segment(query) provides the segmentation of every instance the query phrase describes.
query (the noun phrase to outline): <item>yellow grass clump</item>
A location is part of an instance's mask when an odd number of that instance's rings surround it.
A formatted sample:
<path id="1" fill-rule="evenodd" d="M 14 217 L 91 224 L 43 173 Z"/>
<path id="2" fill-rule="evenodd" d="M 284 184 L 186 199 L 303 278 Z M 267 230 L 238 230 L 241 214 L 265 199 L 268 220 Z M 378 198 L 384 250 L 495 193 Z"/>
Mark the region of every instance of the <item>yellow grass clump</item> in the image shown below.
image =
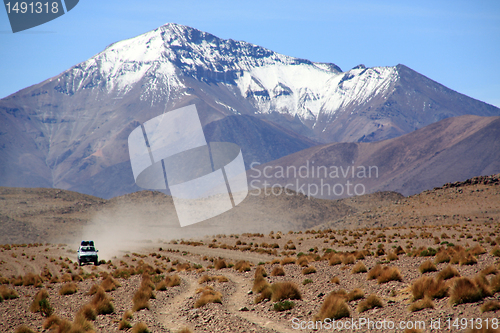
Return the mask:
<path id="1" fill-rule="evenodd" d="M 30 311 L 33 312 L 40 312 L 43 316 L 48 317 L 53 313 L 53 309 L 49 301 L 49 295 L 46 289 L 40 289 L 36 294 L 32 303 L 30 307 Z"/>
<path id="2" fill-rule="evenodd" d="M 138 322 L 140 323 L 136 323 L 132 328 L 131 333 L 150 333 L 150 332 L 146 323 L 142 322 Z"/>
<path id="3" fill-rule="evenodd" d="M 38 332 L 33 330 L 28 326 L 24 325 L 20 325 L 22 326 L 17 327 L 15 331 L 15 333 L 36 333 Z"/>
<path id="4" fill-rule="evenodd" d="M 245 261 L 241 260 L 243 261 L 239 261 L 235 264 L 234 269 L 240 272 L 244 272 L 252 270 L 249 262 Z"/>
<path id="5" fill-rule="evenodd" d="M 342 264 L 346 265 L 350 265 L 355 263 L 356 259 L 356 257 L 352 254 L 347 254 L 342 257 Z"/>
<path id="6" fill-rule="evenodd" d="M 331 256 L 329 260 L 329 264 L 332 266 L 341 264 L 342 263 L 342 259 L 339 254 L 335 254 Z"/>
<path id="7" fill-rule="evenodd" d="M 367 272 L 367 269 L 364 263 L 360 261 L 353 267 L 352 272 L 354 274 L 363 273 Z"/>
<path id="8" fill-rule="evenodd" d="M 437 274 L 437 278 L 439 279 L 446 280 L 450 279 L 454 277 L 459 277 L 460 275 L 457 269 L 451 265 L 448 265 Z"/>
<path id="9" fill-rule="evenodd" d="M 18 298 L 19 296 L 19 294 L 13 289 L 9 288 L 4 285 L 3 285 L 1 286 L 0 287 L 0 297 L 5 300 L 14 299 Z"/>
<path id="10" fill-rule="evenodd" d="M 76 293 L 78 289 L 78 286 L 73 282 L 67 282 L 60 288 L 59 293 L 61 295 L 71 295 Z"/>
<path id="11" fill-rule="evenodd" d="M 292 257 L 286 257 L 282 259 L 280 263 L 281 265 L 294 264 L 296 263 L 296 259 Z"/>
<path id="12" fill-rule="evenodd" d="M 328 318 L 336 320 L 347 317 L 350 317 L 350 313 L 349 308 L 344 298 L 333 292 L 332 291 L 325 299 L 320 309 L 318 314 L 314 316 L 314 321 L 322 321 Z"/>
<path id="13" fill-rule="evenodd" d="M 313 266 L 309 266 L 307 267 L 302 270 L 302 274 L 304 275 L 308 275 L 311 274 L 316 273 L 316 268 Z"/>
<path id="14" fill-rule="evenodd" d="M 271 301 L 275 302 L 285 300 L 283 299 L 299 300 L 302 298 L 301 294 L 297 285 L 294 282 L 287 281 L 283 282 L 277 282 L 271 285 L 272 294 Z"/>
<path id="15" fill-rule="evenodd" d="M 428 272 L 432 272 L 437 271 L 437 269 L 435 265 L 434 265 L 432 261 L 428 260 L 424 262 L 419 266 L 419 271 L 423 274 Z"/>
<path id="16" fill-rule="evenodd" d="M 412 283 L 411 288 L 412 295 L 414 300 L 418 300 L 427 297 L 431 299 L 442 298 L 448 296 L 448 287 L 442 279 L 435 279 L 431 277 L 425 276 L 421 276 Z"/>
<path id="17" fill-rule="evenodd" d="M 284 276 L 285 274 L 285 272 L 283 268 L 284 267 L 278 266 L 274 268 L 273 269 L 271 273 L 271 276 Z"/>
<path id="18" fill-rule="evenodd" d="M 256 269 L 254 277 L 256 277 L 258 275 L 262 275 L 263 277 L 267 277 L 267 273 L 265 269 L 262 265 L 259 265 Z"/>
<path id="19" fill-rule="evenodd" d="M 225 268 L 227 268 L 227 266 L 226 262 L 222 259 L 218 260 L 216 260 L 214 264 L 215 269 L 218 270 Z"/>
<path id="20" fill-rule="evenodd" d="M 386 283 L 390 281 L 402 281 L 402 277 L 398 268 L 393 266 L 381 266 L 379 263 L 368 272 L 367 277 L 368 280 L 377 279 L 378 284 Z"/>
<path id="21" fill-rule="evenodd" d="M 415 312 L 428 308 L 434 309 L 434 304 L 430 298 L 429 297 L 425 297 L 422 299 L 418 300 L 411 304 L 408 310 L 411 312 Z"/>
<path id="22" fill-rule="evenodd" d="M 116 290 L 116 288 L 120 287 L 120 284 L 110 275 L 109 275 L 102 281 L 101 286 L 106 292 L 108 292 Z"/>
<path id="23" fill-rule="evenodd" d="M 98 288 L 91 301 L 91 304 L 99 315 L 103 315 L 110 314 L 114 312 L 114 307 L 111 301 L 111 299 L 106 293 L 102 287 L 98 287 Z"/>
<path id="24" fill-rule="evenodd" d="M 222 295 L 220 292 L 216 291 L 211 287 L 210 286 L 206 286 L 197 290 L 197 293 L 201 293 L 201 295 L 199 299 L 195 302 L 194 307 L 197 308 L 201 307 L 209 303 L 222 303 Z"/>
<path id="25" fill-rule="evenodd" d="M 357 309 L 359 313 L 361 313 L 374 308 L 379 308 L 383 307 L 382 301 L 375 294 L 371 294 L 364 300 L 359 302 Z"/>
<path id="26" fill-rule="evenodd" d="M 473 303 L 482 300 L 484 296 L 483 295 L 481 290 L 474 281 L 469 278 L 465 277 L 459 277 L 454 280 L 450 292 L 450 303 L 454 304 Z"/>

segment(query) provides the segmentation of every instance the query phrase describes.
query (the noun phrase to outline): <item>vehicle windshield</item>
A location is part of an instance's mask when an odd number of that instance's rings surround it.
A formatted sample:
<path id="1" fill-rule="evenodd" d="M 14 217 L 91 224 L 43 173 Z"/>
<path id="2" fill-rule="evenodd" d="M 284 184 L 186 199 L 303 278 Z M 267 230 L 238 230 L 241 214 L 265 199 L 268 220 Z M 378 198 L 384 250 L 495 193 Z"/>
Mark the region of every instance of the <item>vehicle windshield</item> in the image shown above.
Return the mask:
<path id="1" fill-rule="evenodd" d="M 95 252 L 95 247 L 82 247 L 81 250 L 83 252 Z"/>

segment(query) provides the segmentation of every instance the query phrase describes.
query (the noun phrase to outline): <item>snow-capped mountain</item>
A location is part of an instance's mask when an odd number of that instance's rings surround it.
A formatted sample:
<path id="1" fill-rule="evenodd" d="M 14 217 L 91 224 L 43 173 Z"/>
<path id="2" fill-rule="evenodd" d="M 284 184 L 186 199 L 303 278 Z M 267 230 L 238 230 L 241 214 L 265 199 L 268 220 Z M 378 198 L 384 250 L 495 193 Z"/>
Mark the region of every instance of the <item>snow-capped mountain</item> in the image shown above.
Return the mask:
<path id="1" fill-rule="evenodd" d="M 177 24 L 167 24 L 145 34 L 109 45 L 104 51 L 52 78 L 0 100 L 0 186 L 53 186 L 108 197 L 136 190 L 128 160 L 127 137 L 132 130 L 140 124 L 160 114 L 190 104 L 196 103 L 208 141 L 232 140 L 242 147 L 247 166 L 253 161 L 264 163 L 320 143 L 339 142 L 377 141 L 400 136 L 445 118 L 467 114 L 486 116 L 500 115 L 499 109 L 455 92 L 419 74 L 403 65 L 367 68 L 361 65 L 344 72 L 335 64 L 317 63 L 280 54 L 247 42 L 221 39 L 208 33 Z"/>

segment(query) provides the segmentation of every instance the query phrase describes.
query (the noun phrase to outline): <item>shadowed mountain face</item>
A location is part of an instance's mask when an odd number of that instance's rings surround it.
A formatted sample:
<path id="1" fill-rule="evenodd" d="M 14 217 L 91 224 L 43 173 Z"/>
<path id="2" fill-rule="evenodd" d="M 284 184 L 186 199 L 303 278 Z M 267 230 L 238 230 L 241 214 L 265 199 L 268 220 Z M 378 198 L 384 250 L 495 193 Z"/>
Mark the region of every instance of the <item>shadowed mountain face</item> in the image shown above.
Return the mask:
<path id="1" fill-rule="evenodd" d="M 208 141 L 229 141 L 237 143 L 242 149 L 247 167 L 253 162 L 265 163 L 320 143 L 343 142 L 372 142 L 400 136 L 445 118 L 467 114 L 486 116 L 500 115 L 499 109 L 450 90 L 404 66 L 366 68 L 362 65 L 343 73 L 335 64 L 316 63 L 279 54 L 250 43 L 220 39 L 210 34 L 177 24 L 169 24 L 139 36 L 112 44 L 102 52 L 54 77 L 0 100 L 0 186 L 55 187 L 74 190 L 107 198 L 139 190 L 134 182 L 129 162 L 127 139 L 131 131 L 142 123 L 165 112 L 195 103 Z"/>
<path id="2" fill-rule="evenodd" d="M 251 187 L 255 189 L 262 186 L 266 180 L 268 188 L 274 185 L 284 186 L 308 195 L 325 198 L 339 198 L 354 194 L 361 194 L 379 191 L 395 191 L 407 196 L 435 187 L 444 182 L 461 181 L 477 175 L 488 175 L 500 172 L 500 117 L 461 116 L 443 120 L 408 134 L 393 139 L 370 143 L 336 143 L 313 147 L 254 168 L 248 171 Z"/>

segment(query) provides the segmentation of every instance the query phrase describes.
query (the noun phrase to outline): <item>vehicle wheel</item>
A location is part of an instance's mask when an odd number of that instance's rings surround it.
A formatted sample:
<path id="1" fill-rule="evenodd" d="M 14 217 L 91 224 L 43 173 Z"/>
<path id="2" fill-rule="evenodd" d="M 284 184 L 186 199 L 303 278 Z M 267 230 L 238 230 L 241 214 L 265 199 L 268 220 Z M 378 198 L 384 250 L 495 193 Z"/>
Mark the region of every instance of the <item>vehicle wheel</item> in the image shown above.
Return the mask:
<path id="1" fill-rule="evenodd" d="M 80 261 L 78 261 L 79 266 L 82 266 L 82 262 Z"/>
<path id="2" fill-rule="evenodd" d="M 97 266 L 98 264 L 98 259 L 95 259 L 94 261 L 94 265 Z"/>

